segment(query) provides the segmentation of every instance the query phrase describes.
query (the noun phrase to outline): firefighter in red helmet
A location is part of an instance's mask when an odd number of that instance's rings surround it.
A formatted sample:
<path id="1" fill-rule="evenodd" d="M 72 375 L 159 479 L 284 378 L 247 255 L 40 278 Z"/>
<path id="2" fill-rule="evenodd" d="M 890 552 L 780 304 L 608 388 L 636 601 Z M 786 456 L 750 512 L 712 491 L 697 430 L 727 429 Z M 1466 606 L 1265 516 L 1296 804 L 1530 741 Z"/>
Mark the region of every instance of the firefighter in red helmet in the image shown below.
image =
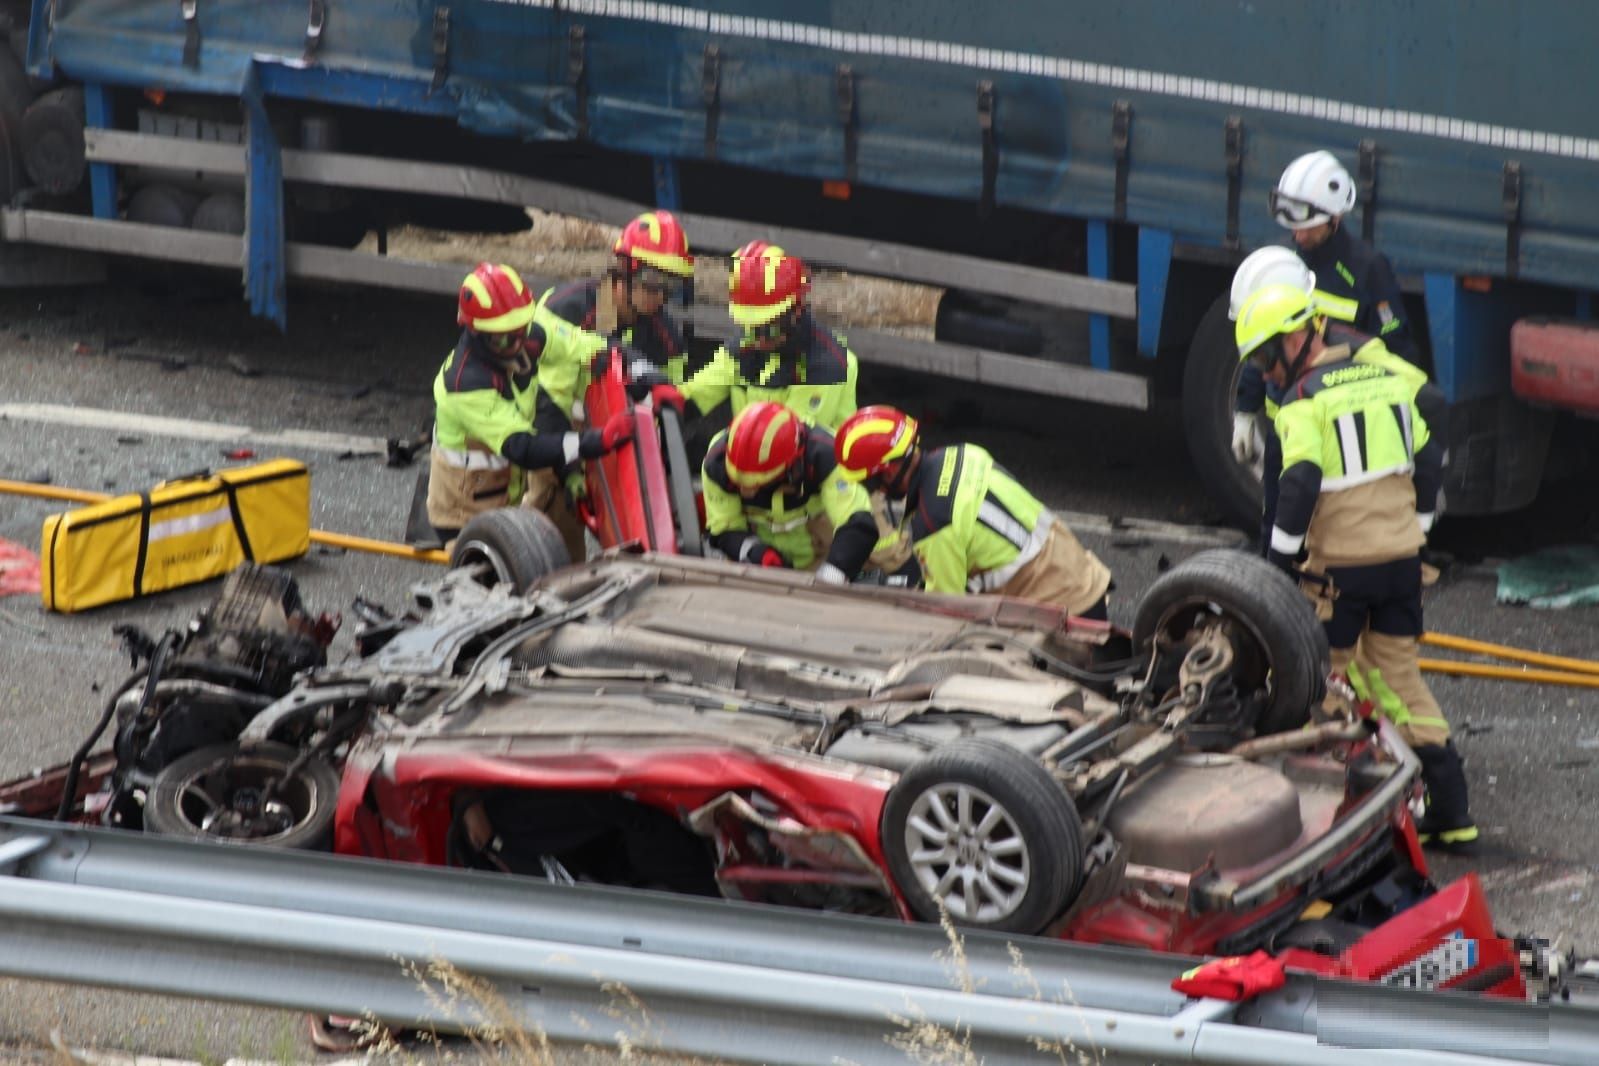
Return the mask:
<path id="1" fill-rule="evenodd" d="M 435 378 L 433 389 L 436 408 L 427 499 L 428 520 L 441 540 L 448 542 L 474 514 L 523 501 L 525 473 L 605 454 L 630 437 L 632 420 L 620 415 L 599 429 L 536 435 L 532 421 L 539 393 L 538 366 L 546 341 L 544 331 L 535 324 L 532 294 L 512 267 L 483 262 L 461 282 L 457 320 L 463 328 L 456 345 Z"/>
<path id="2" fill-rule="evenodd" d="M 808 426 L 790 409 L 772 401 L 758 401 L 742 409 L 729 428 L 712 440 L 702 469 L 707 531 L 712 544 L 733 560 L 765 566 L 815 570 L 825 580 L 839 584 L 856 578 L 871 558 L 879 536 L 866 493 L 857 483 L 837 475 L 832 436 L 824 428 Z"/>
<path id="3" fill-rule="evenodd" d="M 842 336 L 814 319 L 809 304 L 811 273 L 803 260 L 766 241 L 756 239 L 734 252 L 729 280 L 729 313 L 742 332 L 731 350 L 719 348 L 707 366 L 682 386 L 684 392 L 701 411 L 708 411 L 727 400 L 734 416 L 754 401 L 767 400 L 785 404 L 806 423 L 834 431 L 856 408 L 857 359 Z"/>
<path id="4" fill-rule="evenodd" d="M 959 594 L 965 592 L 1012 596 L 1054 604 L 1077 616 L 1106 620 L 1111 574 L 1101 561 L 1080 544 L 1071 530 L 977 445 L 958 444 L 923 453 L 916 420 L 889 406 L 869 406 L 858 411 L 839 428 L 834 444 L 841 474 L 904 504 L 905 522 L 928 591 Z"/>

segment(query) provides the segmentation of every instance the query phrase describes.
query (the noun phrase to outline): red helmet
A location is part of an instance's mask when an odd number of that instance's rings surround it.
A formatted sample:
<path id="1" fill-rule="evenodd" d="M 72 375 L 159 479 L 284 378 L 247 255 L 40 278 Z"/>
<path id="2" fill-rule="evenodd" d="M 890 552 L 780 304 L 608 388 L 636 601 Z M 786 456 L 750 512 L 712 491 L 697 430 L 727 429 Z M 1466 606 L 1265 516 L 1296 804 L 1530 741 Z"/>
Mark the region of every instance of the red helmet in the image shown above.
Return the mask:
<path id="1" fill-rule="evenodd" d="M 515 270 L 506 265 L 481 262 L 463 281 L 459 292 L 458 323 L 480 333 L 509 333 L 526 330 L 534 315 L 535 307 L 533 295 Z"/>
<path id="2" fill-rule="evenodd" d="M 802 260 L 763 240 L 755 240 L 735 252 L 729 281 L 731 318 L 742 326 L 751 327 L 768 323 L 794 308 L 802 308 L 810 286 L 810 276 L 807 266 Z"/>
<path id="3" fill-rule="evenodd" d="M 729 432 L 725 466 L 729 477 L 740 488 L 760 488 L 782 477 L 802 455 L 804 432 L 801 421 L 789 408 L 776 402 L 760 401 L 745 407 L 733 420 Z"/>
<path id="4" fill-rule="evenodd" d="M 897 409 L 886 405 L 873 405 L 859 409 L 841 424 L 835 436 L 834 447 L 840 476 L 855 481 L 882 474 L 888 466 L 904 458 L 918 442 L 918 427 L 916 421 Z"/>
<path id="5" fill-rule="evenodd" d="M 684 230 L 674 215 L 666 211 L 646 212 L 631 221 L 622 230 L 613 246 L 613 253 L 618 257 L 630 260 L 629 273 L 643 266 L 653 267 L 667 274 L 681 278 L 693 278 L 694 262 Z"/>

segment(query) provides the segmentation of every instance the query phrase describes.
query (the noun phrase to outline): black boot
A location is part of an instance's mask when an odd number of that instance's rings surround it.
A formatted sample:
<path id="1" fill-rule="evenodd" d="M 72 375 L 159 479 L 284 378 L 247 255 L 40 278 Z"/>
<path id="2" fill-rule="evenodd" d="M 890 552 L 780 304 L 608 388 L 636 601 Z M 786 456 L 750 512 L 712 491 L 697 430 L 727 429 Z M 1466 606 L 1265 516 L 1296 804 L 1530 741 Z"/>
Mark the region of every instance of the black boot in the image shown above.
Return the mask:
<path id="1" fill-rule="evenodd" d="M 1427 794 L 1427 803 L 1424 815 L 1415 823 L 1421 844 L 1456 852 L 1474 851 L 1480 833 L 1468 814 L 1467 784 L 1463 772 L 1462 760 L 1451 741 L 1443 745 L 1422 745 L 1414 749 L 1422 765 L 1422 774 Z"/>

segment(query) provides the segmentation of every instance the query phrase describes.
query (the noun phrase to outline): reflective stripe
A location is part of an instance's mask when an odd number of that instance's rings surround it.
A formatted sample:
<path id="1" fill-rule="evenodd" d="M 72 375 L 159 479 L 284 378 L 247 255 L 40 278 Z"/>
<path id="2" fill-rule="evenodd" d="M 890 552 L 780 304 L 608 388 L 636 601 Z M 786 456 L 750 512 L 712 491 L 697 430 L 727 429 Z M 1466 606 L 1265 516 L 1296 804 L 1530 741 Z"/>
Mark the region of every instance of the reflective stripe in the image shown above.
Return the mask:
<path id="1" fill-rule="evenodd" d="M 1051 511 L 1045 509 L 1040 512 L 1038 521 L 1019 547 L 1018 555 L 1010 562 L 1000 567 L 970 577 L 967 584 L 968 591 L 975 594 L 995 591 L 1001 588 L 1018 573 L 1021 568 L 1035 559 L 1044 548 L 1055 519 Z M 1012 526 L 1019 530 L 1021 525 L 996 506 L 985 501 L 978 514 L 981 520 L 984 509 L 994 506 Z M 993 528 L 992 523 L 986 521 L 982 524 Z"/>
<path id="2" fill-rule="evenodd" d="M 496 470 L 508 468 L 511 464 L 507 459 L 495 453 L 476 449 L 459 450 L 444 448 L 434 445 L 442 460 L 451 467 L 468 470 Z"/>
<path id="3" fill-rule="evenodd" d="M 1344 490 L 1375 482 L 1389 476 L 1400 475 L 1410 476 L 1414 471 L 1414 465 L 1408 462 L 1376 470 L 1367 471 L 1357 475 L 1348 475 L 1332 478 L 1323 478 L 1320 491 L 1324 493 Z"/>
<path id="4" fill-rule="evenodd" d="M 562 437 L 563 456 L 566 466 L 574 463 L 580 458 L 581 435 L 576 432 L 567 432 Z"/>
<path id="5" fill-rule="evenodd" d="M 771 519 L 763 515 L 753 516 L 755 521 L 763 522 L 773 533 L 785 533 L 801 528 L 806 525 L 810 518 L 803 513 L 798 513 L 793 517 L 779 521 Z"/>
<path id="6" fill-rule="evenodd" d="M 980 523 L 1007 540 L 1020 551 L 1028 544 L 1036 528 L 1031 532 L 989 494 L 979 506 L 977 517 Z"/>
<path id="7" fill-rule="evenodd" d="M 1413 459 L 1414 453 L 1412 415 L 1410 404 L 1395 404 L 1394 408 L 1397 420 L 1401 429 L 1406 457 Z"/>
<path id="8" fill-rule="evenodd" d="M 846 575 L 840 568 L 830 563 L 823 563 L 815 572 L 816 579 L 824 584 L 835 585 L 842 585 L 847 583 Z"/>
<path id="9" fill-rule="evenodd" d="M 1430 533 L 1436 519 L 1436 512 L 1418 512 L 1418 521 L 1423 534 Z"/>
<path id="10" fill-rule="evenodd" d="M 155 522 L 150 525 L 147 539 L 150 543 L 219 526 L 230 521 L 232 516 L 232 509 L 225 502 L 220 506 L 197 514 Z"/>
<path id="11" fill-rule="evenodd" d="M 1362 451 L 1362 433 L 1355 414 L 1350 413 L 1339 416 L 1334 422 L 1339 434 L 1345 477 L 1359 476 L 1366 469 Z"/>
<path id="12" fill-rule="evenodd" d="M 1274 526 L 1272 532 L 1270 545 L 1272 550 L 1284 554 L 1296 554 L 1303 546 L 1305 539 L 1305 534 L 1292 535 L 1280 527 Z"/>
<path id="13" fill-rule="evenodd" d="M 1329 317 L 1345 322 L 1352 323 L 1357 319 L 1359 304 L 1357 300 L 1336 295 L 1321 289 L 1315 289 L 1313 296 L 1317 309 Z"/>

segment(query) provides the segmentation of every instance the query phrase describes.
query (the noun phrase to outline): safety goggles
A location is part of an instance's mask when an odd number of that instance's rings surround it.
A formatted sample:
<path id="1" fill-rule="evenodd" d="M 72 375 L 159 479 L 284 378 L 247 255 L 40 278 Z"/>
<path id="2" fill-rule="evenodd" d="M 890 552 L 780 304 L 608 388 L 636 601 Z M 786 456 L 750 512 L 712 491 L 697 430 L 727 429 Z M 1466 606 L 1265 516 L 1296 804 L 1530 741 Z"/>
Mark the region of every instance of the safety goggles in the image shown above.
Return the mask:
<path id="1" fill-rule="evenodd" d="M 632 283 L 646 293 L 664 298 L 680 298 L 687 292 L 687 280 L 667 273 L 651 266 L 642 266 L 633 276 Z"/>
<path id="2" fill-rule="evenodd" d="M 523 348 L 528 335 L 527 327 L 519 330 L 501 333 L 486 333 L 481 335 L 485 344 L 496 356 L 507 357 L 515 354 Z"/>
<path id="3" fill-rule="evenodd" d="M 1280 225 L 1292 229 L 1304 228 L 1325 217 L 1323 213 L 1313 205 L 1285 195 L 1274 189 L 1269 193 L 1269 204 L 1273 217 Z"/>

